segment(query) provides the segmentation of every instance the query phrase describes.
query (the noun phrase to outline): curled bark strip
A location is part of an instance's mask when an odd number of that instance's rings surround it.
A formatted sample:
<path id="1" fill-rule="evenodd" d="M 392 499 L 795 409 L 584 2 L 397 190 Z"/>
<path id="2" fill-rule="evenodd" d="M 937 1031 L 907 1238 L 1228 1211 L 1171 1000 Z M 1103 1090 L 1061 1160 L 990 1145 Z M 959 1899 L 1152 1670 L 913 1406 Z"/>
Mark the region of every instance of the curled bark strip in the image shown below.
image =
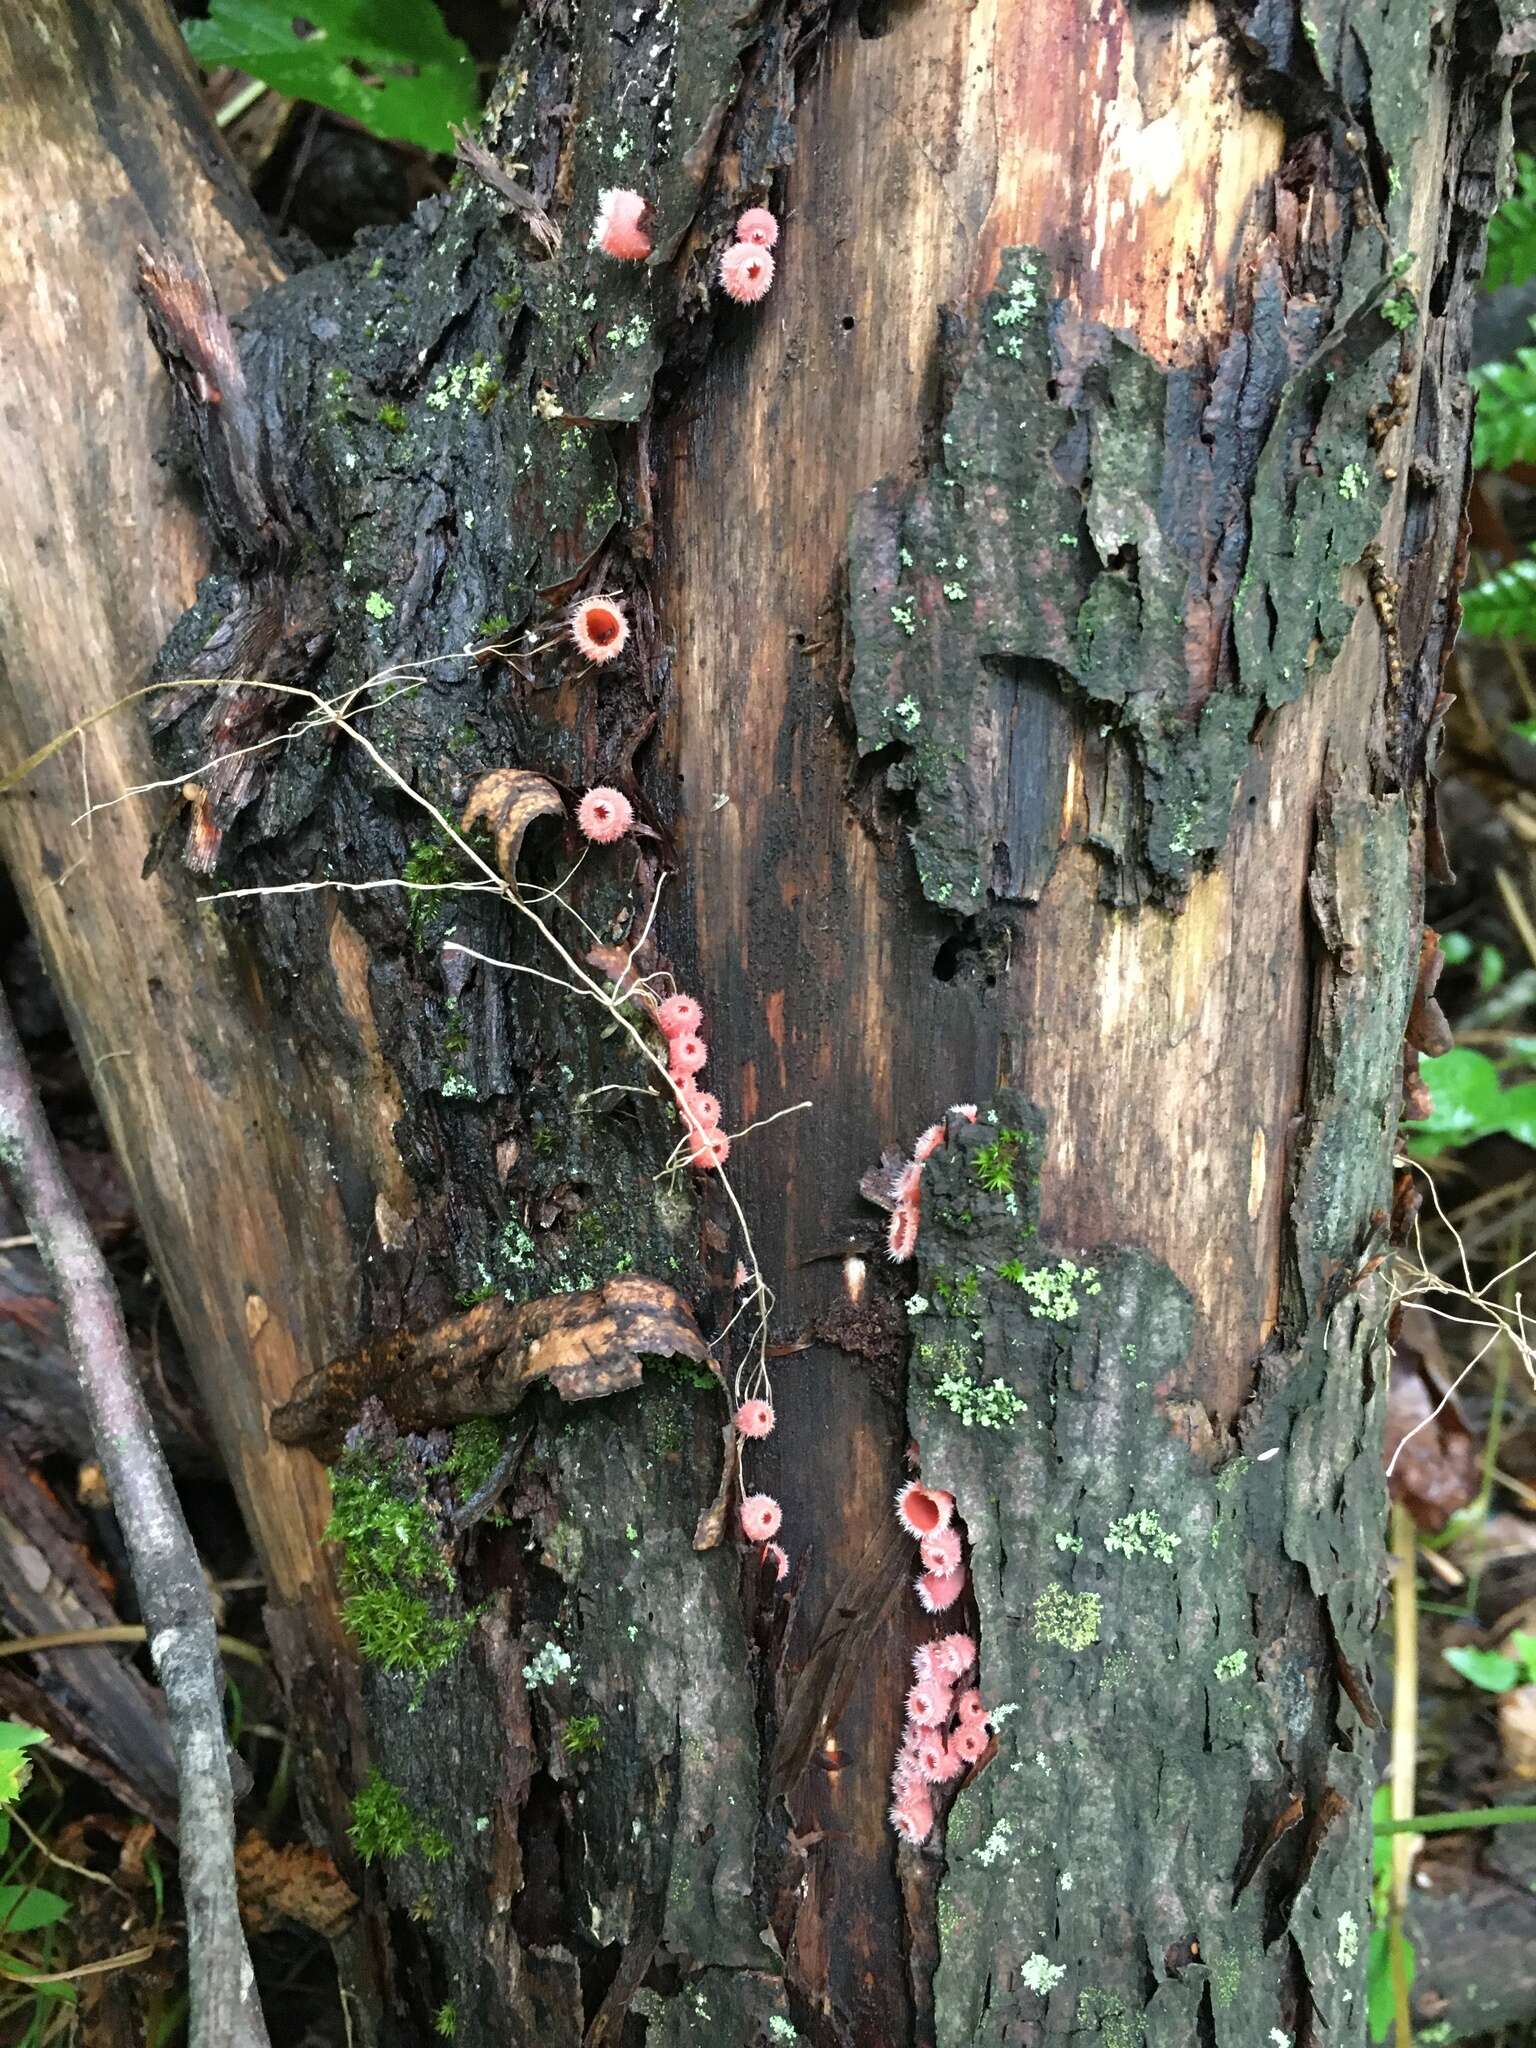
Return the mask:
<path id="1" fill-rule="evenodd" d="M 729 1420 L 722 1427 L 723 1457 L 721 1476 L 715 1497 L 699 1516 L 692 1541 L 694 1550 L 702 1552 L 719 1546 L 724 1538 L 728 1505 L 736 1469 L 736 1433 L 733 1422 Z"/>
<path id="2" fill-rule="evenodd" d="M 466 833 L 483 821 L 493 833 L 498 867 L 511 887 L 516 890 L 516 865 L 525 833 L 538 817 L 564 815 L 564 806 L 555 788 L 543 777 L 529 770 L 506 768 L 490 771 L 475 784 L 460 823 Z"/>
<path id="3" fill-rule="evenodd" d="M 187 1912 L 192 2048 L 266 2048 L 267 2039 L 238 1910 L 234 1864 L 233 1792 L 223 1722 L 223 1677 L 208 1590 L 142 1395 L 113 1283 L 44 1117 L 8 1007 L 0 997 L 0 1159 L 48 1268 L 60 1303 L 149 1636 L 151 1657 L 164 1694 L 176 1757 L 180 1812 L 181 1873 Z"/>
<path id="4" fill-rule="evenodd" d="M 308 1376 L 272 1418 L 272 1434 L 279 1442 L 307 1446 L 328 1459 L 338 1455 L 345 1433 L 369 1397 L 380 1399 L 399 1429 L 420 1431 L 478 1417 L 510 1414 L 531 1387 L 546 1379 L 564 1401 L 586 1400 L 637 1387 L 644 1357 L 682 1356 L 707 1364 L 708 1350 L 687 1301 L 670 1285 L 639 1275 L 625 1275 L 591 1290 L 553 1295 L 513 1306 L 503 1299 L 490 1299 L 423 1332 L 392 1333 Z"/>

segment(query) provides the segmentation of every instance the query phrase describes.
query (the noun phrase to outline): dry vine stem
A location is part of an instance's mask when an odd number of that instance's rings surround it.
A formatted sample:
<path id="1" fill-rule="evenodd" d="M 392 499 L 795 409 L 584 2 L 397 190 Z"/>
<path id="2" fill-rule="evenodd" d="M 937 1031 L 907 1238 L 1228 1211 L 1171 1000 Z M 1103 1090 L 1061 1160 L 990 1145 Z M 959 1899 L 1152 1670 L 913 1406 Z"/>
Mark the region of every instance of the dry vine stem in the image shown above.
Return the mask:
<path id="1" fill-rule="evenodd" d="M 253 679 L 179 679 L 137 690 L 118 700 L 112 709 L 123 708 L 155 689 L 234 687 L 262 689 L 308 702 L 314 710 L 295 727 L 236 752 L 254 752 L 281 745 L 328 725 L 349 737 L 409 800 L 426 813 L 483 879 L 443 884 L 417 884 L 393 876 L 353 882 L 323 880 L 235 889 L 200 899 L 219 906 L 243 898 L 336 889 L 402 888 L 495 894 L 532 924 L 567 972 L 561 977 L 449 942 L 443 947 L 488 965 L 549 982 L 602 1007 L 664 1084 L 666 1100 L 674 1093 L 666 1064 L 652 1049 L 628 1012 L 629 1001 L 643 984 L 626 973 L 610 988 L 586 970 L 517 887 L 514 876 L 498 873 L 452 820 L 419 791 L 351 720 L 355 710 L 380 709 L 391 698 L 367 696 L 387 682 L 403 689 L 423 680 L 414 670 L 472 658 L 462 650 L 393 665 L 328 699 L 303 687 Z M 719 1345 L 747 1309 L 756 1310 L 752 1341 L 733 1377 L 733 1409 L 749 1398 L 773 1399 L 767 1359 L 774 1296 L 762 1275 L 746 1214 L 723 1164 L 713 1169 L 741 1233 L 748 1292 L 715 1340 Z M 203 771 L 195 769 L 92 803 L 77 824 L 130 797 L 182 786 Z M 73 738 L 79 726 L 49 741 L 0 785 L 0 795 Z M 561 894 L 562 884 L 536 894 L 540 900 L 553 899 L 596 938 Z M 745 1492 L 740 1439 L 732 1433 L 732 1452 L 738 1487 Z M 648 935 L 657 904 L 654 897 L 641 934 L 629 955 L 631 962 Z M 681 1162 L 684 1146 L 680 1143 L 662 1171 L 674 1170 Z M 782 1117 L 813 1107 L 808 1100 L 775 1112 Z"/>
<path id="2" fill-rule="evenodd" d="M 1447 1281 L 1426 1264 L 1418 1221 L 1413 1224 L 1418 1265 L 1410 1265 L 1399 1256 L 1390 1270 L 1391 1307 L 1412 1303 L 1437 1319 L 1489 1334 L 1454 1378 L 1431 1410 L 1408 1430 L 1395 1448 L 1386 1469 L 1390 1479 L 1408 1442 L 1438 1418 L 1462 1384 L 1501 1337 L 1509 1342 L 1536 1388 L 1536 1350 L 1529 1339 L 1521 1296 L 1517 1293 L 1508 1309 L 1492 1295 L 1501 1282 L 1536 1258 L 1536 1250 L 1506 1266 L 1480 1289 L 1475 1287 L 1462 1237 L 1443 1209 L 1434 1178 L 1420 1162 L 1400 1155 L 1395 1163 L 1424 1175 L 1438 1216 L 1456 1245 L 1462 1272 L 1462 1286 Z M 1474 1319 L 1434 1305 L 1433 1297 L 1449 1297 L 1484 1312 Z"/>
<path id="3" fill-rule="evenodd" d="M 268 2048 L 239 1913 L 234 1866 L 234 1801 L 222 1713 L 224 1681 L 209 1593 L 139 1386 L 115 1289 L 47 1126 L 8 1007 L 0 996 L 0 1157 L 57 1290 L 73 1355 L 147 1626 L 151 1658 L 164 1693 L 178 1768 L 181 1876 L 188 1934 L 191 2048 Z"/>

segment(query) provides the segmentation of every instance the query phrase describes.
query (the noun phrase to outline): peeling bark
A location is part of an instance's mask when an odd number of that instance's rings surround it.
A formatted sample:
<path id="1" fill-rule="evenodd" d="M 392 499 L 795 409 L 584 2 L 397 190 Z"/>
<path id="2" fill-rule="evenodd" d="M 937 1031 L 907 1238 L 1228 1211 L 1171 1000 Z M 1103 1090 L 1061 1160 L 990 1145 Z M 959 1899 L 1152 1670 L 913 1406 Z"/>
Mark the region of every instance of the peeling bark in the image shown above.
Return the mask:
<path id="1" fill-rule="evenodd" d="M 412 2042 L 451 2001 L 460 2043 L 810 2040 L 836 2048 L 1082 2039 L 1263 2048 L 1362 2037 L 1369 1714 L 1365 1669 L 1380 1580 L 1380 1249 L 1426 862 L 1438 857 L 1426 783 L 1454 607 L 1466 455 L 1468 322 L 1519 10 L 1465 3 L 1429 23 L 1384 0 L 1314 10 L 1042 4 L 728 8 L 697 0 L 655 11 L 537 10 L 521 28 L 480 137 L 519 192 L 469 174 L 406 226 L 275 286 L 238 317 L 239 416 L 211 414 L 185 327 L 161 325 L 226 548 L 158 671 L 223 685 L 172 699 L 160 768 L 196 782 L 145 895 L 177 902 L 183 862 L 233 885 L 461 879 L 455 850 L 358 749 L 241 683 L 294 678 L 334 695 L 404 661 L 419 680 L 357 713 L 375 747 L 449 819 L 494 769 L 624 788 L 647 831 L 623 857 L 589 858 L 569 894 L 605 947 L 636 939 L 664 874 L 653 960 L 706 1002 L 715 1082 L 734 1128 L 809 1094 L 817 1107 L 743 1139 L 730 1162 L 778 1301 L 777 1428 L 748 1471 L 784 1501 L 790 1581 L 692 1539 L 719 1478 L 719 1397 L 675 1372 L 571 1412 L 534 1391 L 508 1441 L 358 1421 L 336 1473 L 347 1597 L 381 1592 L 370 1514 L 414 1532 L 399 1584 L 431 1655 L 364 1664 L 367 1758 L 414 1818 L 414 1846 L 368 1874 L 371 2036 Z M 524 1303 L 651 1273 L 723 1328 L 741 1250 L 716 1189 L 655 1182 L 672 1133 L 598 1009 L 441 945 L 548 970 L 529 930 L 489 895 L 249 897 L 209 912 L 240 970 L 214 1001 L 258 1026 L 284 1099 L 321 1118 L 336 1176 L 319 1190 L 311 1137 L 276 1178 L 316 1316 L 261 1383 L 269 1411 L 323 1358 L 424 1359 L 399 1333 L 477 1328 L 487 1290 Z M 910 1432 L 929 1480 L 955 1488 L 972 1545 L 984 1688 L 1015 1708 L 934 1842 L 897 1857 L 884 1813 L 915 1616 L 888 1533 Z M 995 1111 L 932 1163 L 915 1283 L 869 1263 L 880 1236 L 857 1190 L 870 1163 L 968 1095 Z M 752 313 L 724 308 L 710 281 L 736 212 L 771 193 L 786 223 L 773 295 Z M 566 600 L 605 587 L 630 605 L 632 650 L 599 675 L 550 640 Z M 652 262 L 613 266 L 585 246 L 599 188 L 643 185 L 657 215 Z M 242 1410 L 257 1536 L 309 1454 L 267 1448 Z M 288 1617 L 275 1633 L 291 1686 L 328 1701 L 342 1682 Z M 551 807 L 522 852 L 524 885 L 555 882 L 577 849 Z M 999 1130 L 1017 1133 L 1012 1199 L 976 1173 Z M 210 777 L 243 720 L 283 744 Z"/>

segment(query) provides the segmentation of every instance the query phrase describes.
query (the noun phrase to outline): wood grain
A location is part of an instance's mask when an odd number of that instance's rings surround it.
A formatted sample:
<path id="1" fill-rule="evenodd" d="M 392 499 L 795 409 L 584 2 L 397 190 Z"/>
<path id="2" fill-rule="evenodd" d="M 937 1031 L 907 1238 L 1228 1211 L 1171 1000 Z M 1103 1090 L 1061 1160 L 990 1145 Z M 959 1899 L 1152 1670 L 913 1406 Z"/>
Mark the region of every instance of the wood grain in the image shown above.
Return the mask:
<path id="1" fill-rule="evenodd" d="M 312 1163 L 360 1148 L 349 1105 L 276 1056 L 276 1027 L 234 938 L 197 901 L 193 882 L 172 865 L 141 881 L 165 799 L 117 797 L 156 776 L 140 716 L 105 719 L 0 803 L 0 842 L 87 1067 L 277 1605 L 298 1608 L 318 1669 L 331 1677 L 346 1660 L 320 1535 L 329 1511 L 324 1473 L 309 1459 L 268 1443 L 266 1416 L 312 1365 L 342 1348 L 355 1278 L 337 1183 Z M 42 0 L 0 18 L 0 79 L 7 109 L 0 149 L 6 220 L 0 243 L 0 303 L 9 389 L 0 416 L 0 453 L 9 481 L 0 509 L 0 697 L 5 767 L 142 682 L 168 628 L 191 598 L 208 550 L 199 512 L 166 460 L 167 395 L 134 294 L 137 245 L 168 243 L 199 256 L 232 306 L 278 275 L 257 215 L 206 124 L 178 30 L 162 5 L 118 9 L 102 0 Z"/>

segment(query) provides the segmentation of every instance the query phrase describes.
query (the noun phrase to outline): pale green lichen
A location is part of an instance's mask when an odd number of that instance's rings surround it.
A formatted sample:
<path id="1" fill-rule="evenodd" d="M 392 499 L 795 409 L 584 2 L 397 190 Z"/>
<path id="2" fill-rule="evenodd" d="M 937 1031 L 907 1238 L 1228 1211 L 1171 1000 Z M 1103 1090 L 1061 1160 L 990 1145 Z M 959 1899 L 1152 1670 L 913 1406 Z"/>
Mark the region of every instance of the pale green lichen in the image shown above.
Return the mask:
<path id="1" fill-rule="evenodd" d="M 1336 1958 L 1340 1968 L 1351 1969 L 1357 1961 L 1360 1949 L 1361 1932 L 1359 1923 L 1353 1913 L 1346 1910 L 1339 1915 L 1337 1922 L 1337 1935 Z"/>
<path id="2" fill-rule="evenodd" d="M 1028 1957 L 1021 1967 L 1020 1974 L 1025 1986 L 1042 1996 L 1046 1996 L 1062 1982 L 1066 1974 L 1065 1966 L 1052 1963 L 1043 1953 L 1035 1952 Z"/>
<path id="3" fill-rule="evenodd" d="M 396 607 L 378 591 L 374 590 L 365 595 L 364 610 L 374 620 L 382 622 L 392 617 Z"/>
<path id="4" fill-rule="evenodd" d="M 988 1384 L 977 1381 L 964 1372 L 950 1371 L 938 1378 L 933 1389 L 935 1399 L 944 1403 L 966 1428 L 1002 1429 L 1012 1427 L 1028 1407 L 999 1376 Z"/>
<path id="5" fill-rule="evenodd" d="M 1096 1986 L 1084 1989 L 1079 1995 L 1076 2015 L 1080 2028 L 1096 2030 L 1104 2048 L 1134 2048 L 1143 2037 L 1144 2028 L 1142 2018 L 1128 2014 L 1123 1998 L 1117 1993 Z"/>
<path id="6" fill-rule="evenodd" d="M 1017 332 L 1006 332 L 1020 327 L 1036 309 L 1039 302 L 1037 283 L 1038 267 L 1030 257 L 1020 257 L 1016 272 L 1010 284 L 1007 299 L 991 315 L 994 326 L 1005 331 L 1005 338 L 996 348 L 996 354 L 1018 361 L 1023 361 L 1023 338 Z"/>
<path id="7" fill-rule="evenodd" d="M 607 330 L 605 338 L 608 344 L 613 347 L 624 346 L 633 350 L 644 347 L 651 338 L 651 324 L 643 315 L 635 314 L 625 327 L 614 327 Z"/>
<path id="8" fill-rule="evenodd" d="M 1172 1564 L 1174 1551 L 1183 1540 L 1165 1528 L 1156 1513 L 1148 1510 L 1136 1510 L 1122 1517 L 1111 1525 L 1104 1538 L 1105 1550 L 1128 1557 L 1150 1555 L 1165 1564 Z"/>
<path id="9" fill-rule="evenodd" d="M 1080 1554 L 1083 1548 L 1083 1540 L 1081 1536 L 1067 1531 L 1057 1531 L 1053 1537 L 1057 1550 L 1074 1555 Z"/>
<path id="10" fill-rule="evenodd" d="M 552 1685 L 560 1678 L 571 1674 L 576 1668 L 568 1652 L 552 1640 L 545 1643 L 523 1668 L 522 1674 L 525 1684 L 531 1689 Z"/>
<path id="11" fill-rule="evenodd" d="M 1000 1816 L 995 1822 L 986 1840 L 973 1851 L 972 1860 L 985 1868 L 991 1868 L 1007 1854 L 1012 1845 L 1013 1829 L 1011 1820 L 1006 1816 Z"/>
<path id="12" fill-rule="evenodd" d="M 1084 1296 L 1096 1296 L 1102 1291 L 1096 1267 L 1080 1268 L 1070 1258 L 1062 1260 L 1030 1269 L 1019 1260 L 1005 1261 L 998 1269 L 1001 1277 L 1019 1286 L 1028 1300 L 1030 1314 L 1037 1319 L 1061 1323 L 1073 1321 L 1080 1311 L 1079 1286 Z"/>
<path id="13" fill-rule="evenodd" d="M 1228 1951 L 1219 1957 L 1213 1966 L 1211 1980 L 1213 2002 L 1220 2009 L 1229 2008 L 1235 2003 L 1241 1983 L 1242 1967 L 1239 1956 L 1234 1951 Z"/>
<path id="14" fill-rule="evenodd" d="M 773 2040 L 787 2044 L 796 2042 L 799 2038 L 796 2030 L 792 2023 L 781 2015 L 771 2015 L 767 2021 L 767 2030 Z"/>
<path id="15" fill-rule="evenodd" d="M 1084 1650 L 1099 1640 L 1102 1620 L 1102 1598 L 1097 1593 L 1074 1593 L 1059 1585 L 1051 1584 L 1036 1597 L 1033 1609 L 1033 1626 L 1037 1639 L 1055 1644 L 1072 1652 Z"/>
<path id="16" fill-rule="evenodd" d="M 896 704 L 891 715 L 909 735 L 915 731 L 921 722 L 922 714 L 921 707 L 915 698 L 909 695 Z"/>
<path id="17" fill-rule="evenodd" d="M 1247 1651 L 1239 1649 L 1219 1659 L 1214 1666 L 1214 1674 L 1218 1682 L 1223 1684 L 1232 1682 L 1243 1674 L 1247 1667 Z"/>
<path id="18" fill-rule="evenodd" d="M 909 637 L 915 635 L 915 601 L 909 598 L 900 603 L 890 605 L 890 616 L 897 626 Z"/>
<path id="19" fill-rule="evenodd" d="M 1362 496 L 1369 482 L 1368 472 L 1359 462 L 1351 462 L 1345 466 L 1339 477 L 1337 486 L 1340 497 L 1351 502 Z"/>

